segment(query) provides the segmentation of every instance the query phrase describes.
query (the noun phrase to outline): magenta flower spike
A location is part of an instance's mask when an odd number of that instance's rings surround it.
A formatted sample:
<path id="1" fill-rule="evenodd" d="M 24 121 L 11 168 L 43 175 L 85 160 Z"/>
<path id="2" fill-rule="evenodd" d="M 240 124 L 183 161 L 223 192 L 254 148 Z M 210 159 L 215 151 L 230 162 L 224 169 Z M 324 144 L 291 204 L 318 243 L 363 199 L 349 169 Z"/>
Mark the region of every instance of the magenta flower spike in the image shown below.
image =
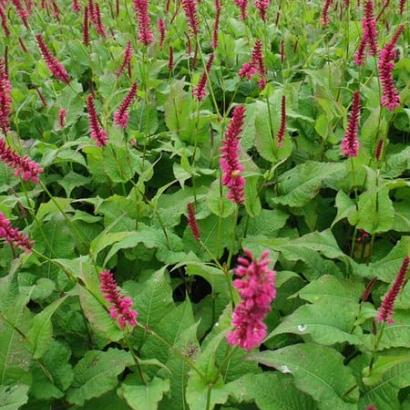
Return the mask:
<path id="1" fill-rule="evenodd" d="M 197 101 L 201 101 L 205 98 L 206 94 L 206 84 L 207 84 L 210 72 L 214 59 L 214 54 L 212 53 L 209 57 L 208 62 L 207 62 L 205 71 L 202 74 L 198 83 L 194 89 L 193 90 L 193 95 L 196 99 Z"/>
<path id="2" fill-rule="evenodd" d="M 356 91 L 353 95 L 353 99 L 352 106 L 349 118 L 348 126 L 341 144 L 341 151 L 344 156 L 349 157 L 354 157 L 358 155 L 359 149 L 360 143 L 359 145 L 358 133 L 360 121 L 360 92 Z"/>
<path id="3" fill-rule="evenodd" d="M 137 84 L 134 82 L 131 87 L 126 97 L 125 97 L 117 111 L 114 114 L 114 123 L 121 128 L 126 128 L 128 124 L 129 115 L 128 111 L 134 100 L 136 96 L 137 90 Z"/>
<path id="4" fill-rule="evenodd" d="M 199 23 L 197 13 L 197 7 L 196 0 L 182 0 L 182 6 L 190 29 L 193 35 L 195 36 L 199 34 Z"/>
<path id="5" fill-rule="evenodd" d="M 100 289 L 106 301 L 111 305 L 109 309 L 110 316 L 118 322 L 119 325 L 123 330 L 127 325 L 133 329 L 137 324 L 138 311 L 132 309 L 133 303 L 132 299 L 123 295 L 119 289 L 113 274 L 109 271 L 104 271 L 100 273 Z"/>
<path id="6" fill-rule="evenodd" d="M 149 5 L 148 0 L 134 0 L 134 7 L 137 15 L 138 23 L 138 27 L 139 33 L 138 38 L 146 47 L 153 42 L 154 38 L 150 25 L 151 25 L 151 22 L 148 9 Z"/>
<path id="7" fill-rule="evenodd" d="M 11 110 L 12 103 L 11 96 L 11 85 L 6 68 L 5 60 L 0 59 L 0 129 L 5 133 L 9 130 L 10 126 L 10 120 L 9 118 Z"/>
<path id="8" fill-rule="evenodd" d="M 192 234 L 196 241 L 200 241 L 200 232 L 195 213 L 195 208 L 193 203 L 188 203 L 187 208 L 187 214 L 188 226 L 190 227 Z"/>
<path id="9" fill-rule="evenodd" d="M 379 308 L 376 318 L 378 322 L 384 322 L 388 324 L 392 324 L 393 322 L 394 305 L 397 298 L 405 283 L 406 279 L 407 272 L 410 264 L 410 257 L 406 256 L 403 261 L 399 271 L 391 287 L 388 291 L 384 297 L 382 302 Z"/>
<path id="10" fill-rule="evenodd" d="M 232 323 L 233 329 L 227 335 L 227 340 L 229 344 L 240 347 L 249 351 L 259 346 L 267 336 L 267 327 L 264 321 L 268 313 L 271 309 L 271 304 L 276 296 L 275 281 L 276 272 L 272 271 L 269 267 L 269 251 L 264 251 L 258 261 L 249 250 L 244 250 L 245 256 L 238 258 L 238 264 L 235 270 L 235 274 L 240 277 L 233 282 L 241 298 L 241 302 L 235 307 L 232 318 Z"/>
<path id="11" fill-rule="evenodd" d="M 97 146 L 102 147 L 107 145 L 108 139 L 107 133 L 105 131 L 101 126 L 98 120 L 97 114 L 95 109 L 94 100 L 93 96 L 90 94 L 87 99 L 87 109 L 88 113 L 89 121 L 90 136 L 96 141 Z"/>
<path id="12" fill-rule="evenodd" d="M 221 149 L 220 165 L 222 172 L 222 182 L 228 189 L 228 199 L 229 199 L 239 205 L 243 203 L 245 198 L 244 193 L 245 179 L 241 174 L 244 169 L 239 160 L 240 142 L 240 136 L 243 127 L 245 114 L 245 107 L 240 105 L 235 107 L 232 117 L 224 138 Z"/>

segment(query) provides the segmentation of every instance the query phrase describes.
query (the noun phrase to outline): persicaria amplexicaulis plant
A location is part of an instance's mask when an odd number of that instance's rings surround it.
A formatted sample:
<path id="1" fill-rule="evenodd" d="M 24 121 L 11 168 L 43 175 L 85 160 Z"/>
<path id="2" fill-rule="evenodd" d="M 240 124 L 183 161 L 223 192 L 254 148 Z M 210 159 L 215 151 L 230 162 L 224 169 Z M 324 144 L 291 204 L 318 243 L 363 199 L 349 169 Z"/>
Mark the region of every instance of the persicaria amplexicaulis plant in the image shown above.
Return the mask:
<path id="1" fill-rule="evenodd" d="M 239 159 L 240 147 L 240 137 L 244 123 L 245 111 L 245 107 L 241 105 L 234 107 L 232 116 L 221 147 L 220 165 L 222 172 L 222 182 L 228 189 L 228 199 L 238 204 L 244 203 L 244 195 L 245 179 L 241 174 L 244 169 Z"/>
<path id="2" fill-rule="evenodd" d="M 137 324 L 137 319 L 138 315 L 137 311 L 133 309 L 133 302 L 131 298 L 123 295 L 119 289 L 113 274 L 109 271 L 104 271 L 100 273 L 100 289 L 105 299 L 110 305 L 109 312 L 111 317 L 116 320 L 121 328 L 128 326 L 133 329 Z"/>
<path id="3" fill-rule="evenodd" d="M 219 28 L 221 12 L 222 9 L 221 0 L 215 0 L 215 17 L 213 30 L 212 41 L 212 46 L 214 50 L 218 47 L 218 42 Z"/>
<path id="4" fill-rule="evenodd" d="M 380 306 L 376 317 L 377 321 L 381 322 L 385 322 L 392 325 L 393 321 L 394 306 L 396 300 L 406 281 L 408 268 L 410 263 L 410 257 L 406 256 L 403 261 L 399 271 L 391 287 L 388 291 L 384 297 L 382 302 Z"/>
<path id="5" fill-rule="evenodd" d="M 99 122 L 97 114 L 95 108 L 94 99 L 91 93 L 87 98 L 87 108 L 89 120 L 89 125 L 90 135 L 96 142 L 97 146 L 102 147 L 107 145 L 108 139 L 107 133 L 105 131 L 101 126 Z"/>
<path id="6" fill-rule="evenodd" d="M 266 71 L 263 58 L 262 46 L 262 42 L 259 40 L 257 40 L 252 51 L 252 54 L 250 62 L 244 63 L 239 71 L 239 76 L 242 78 L 252 79 L 257 74 L 259 79 L 258 81 L 258 85 L 260 89 L 264 88 L 266 84 Z"/>
<path id="7" fill-rule="evenodd" d="M 242 20 L 245 20 L 247 18 L 247 14 L 248 0 L 234 0 L 236 5 L 239 7 L 240 11 L 240 16 Z"/>
<path id="8" fill-rule="evenodd" d="M 330 21 L 329 18 L 329 10 L 333 2 L 333 0 L 324 0 L 322 9 L 321 18 L 320 20 L 322 25 L 324 26 L 328 26 Z"/>
<path id="9" fill-rule="evenodd" d="M 30 181 L 36 183 L 39 181 L 39 175 L 44 171 L 37 163 L 26 156 L 20 156 L 9 147 L 6 144 L 5 139 L 0 139 L 0 160 L 15 171 L 15 175 L 21 178 L 25 181 Z"/>
<path id="10" fill-rule="evenodd" d="M 23 7 L 20 1 L 21 0 L 11 0 L 15 8 L 17 13 L 22 21 L 25 27 L 28 28 L 29 26 L 28 22 L 29 14 L 27 10 Z"/>
<path id="11" fill-rule="evenodd" d="M 379 63 L 378 62 L 380 81 L 382 86 L 383 92 L 380 103 L 390 111 L 392 111 L 400 106 L 400 97 L 394 83 L 393 76 L 394 64 L 396 56 L 396 44 L 405 26 L 400 25 L 390 41 L 385 46 L 380 52 Z"/>
<path id="12" fill-rule="evenodd" d="M 275 277 L 276 273 L 269 268 L 270 261 L 268 251 L 264 251 L 259 259 L 256 259 L 249 250 L 244 250 L 244 257 L 238 257 L 237 266 L 234 272 L 238 279 L 234 279 L 234 287 L 237 289 L 241 299 L 240 303 L 234 309 L 232 317 L 232 323 L 233 329 L 227 334 L 227 340 L 229 344 L 240 347 L 248 351 L 260 346 L 267 335 L 267 327 L 264 321 L 271 308 L 272 302 L 276 296 L 275 281 Z"/>
<path id="13" fill-rule="evenodd" d="M 72 0 L 71 6 L 73 11 L 76 13 L 79 13 L 81 10 L 81 8 L 78 0 Z"/>
<path id="14" fill-rule="evenodd" d="M 196 0 L 181 0 L 184 11 L 189 27 L 191 31 L 194 36 L 197 36 L 199 32 L 199 23 L 197 13 L 197 7 Z"/>
<path id="15" fill-rule="evenodd" d="M 88 46 L 90 42 L 89 33 L 89 7 L 87 6 L 85 6 L 84 11 L 82 31 L 83 43 L 86 46 Z"/>
<path id="16" fill-rule="evenodd" d="M 359 149 L 360 144 L 359 143 L 358 133 L 360 122 L 360 111 L 361 107 L 360 98 L 360 92 L 356 91 L 353 95 L 353 99 L 347 128 L 343 139 L 341 145 L 341 151 L 344 156 L 349 157 L 354 157 L 358 155 Z"/>
<path id="17" fill-rule="evenodd" d="M 20 248 L 24 251 L 31 252 L 32 248 L 32 243 L 28 237 L 17 229 L 12 226 L 11 223 L 1 211 L 0 213 L 0 238 L 10 243 L 12 246 Z"/>
<path id="18" fill-rule="evenodd" d="M 163 45 L 165 38 L 165 23 L 164 19 L 160 18 L 157 23 L 158 27 L 159 37 L 159 42 L 161 49 Z"/>
<path id="19" fill-rule="evenodd" d="M 255 7 L 258 9 L 259 13 L 260 16 L 263 21 L 266 22 L 267 16 L 267 12 L 270 2 L 270 0 L 256 0 L 255 3 Z"/>
<path id="20" fill-rule="evenodd" d="M 119 108 L 114 114 L 114 124 L 122 128 L 126 128 L 128 124 L 129 115 L 128 111 L 136 96 L 137 90 L 137 85 L 134 81 L 128 93 L 122 102 Z"/>
<path id="21" fill-rule="evenodd" d="M 280 127 L 277 135 L 277 139 L 278 145 L 279 147 L 283 145 L 283 143 L 286 131 L 286 97 L 282 95 L 281 104 L 281 118 Z"/>
<path id="22" fill-rule="evenodd" d="M 65 68 L 56 58 L 51 52 L 47 46 L 42 35 L 37 33 L 36 37 L 37 43 L 40 50 L 41 54 L 49 69 L 56 79 L 60 80 L 62 82 L 67 84 L 70 82 L 70 78 Z"/>

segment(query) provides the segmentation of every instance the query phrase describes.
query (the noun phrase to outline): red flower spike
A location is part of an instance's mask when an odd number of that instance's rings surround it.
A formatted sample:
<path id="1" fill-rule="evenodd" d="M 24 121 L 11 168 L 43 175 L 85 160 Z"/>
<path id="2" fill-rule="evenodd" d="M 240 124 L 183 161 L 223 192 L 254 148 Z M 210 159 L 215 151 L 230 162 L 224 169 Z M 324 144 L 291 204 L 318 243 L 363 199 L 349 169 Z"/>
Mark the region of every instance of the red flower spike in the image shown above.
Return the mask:
<path id="1" fill-rule="evenodd" d="M 36 183 L 39 181 L 39 175 L 44 171 L 37 163 L 26 156 L 22 157 L 15 152 L 9 147 L 6 144 L 5 139 L 0 139 L 0 160 L 15 171 L 15 175 L 21 178 L 25 181 L 30 181 Z"/>
<path id="2" fill-rule="evenodd" d="M 113 274 L 109 271 L 104 271 L 100 273 L 100 289 L 106 301 L 111 305 L 109 311 L 112 318 L 117 320 L 119 325 L 123 330 L 127 325 L 133 329 L 137 324 L 138 312 L 132 309 L 133 303 L 132 299 L 123 295 L 119 289 Z"/>
<path id="3" fill-rule="evenodd" d="M 286 131 L 286 97 L 282 95 L 281 106 L 281 118 L 280 127 L 277 136 L 278 145 L 280 148 L 283 144 L 284 139 Z"/>
<path id="4" fill-rule="evenodd" d="M 228 199 L 229 199 L 239 205 L 243 203 L 245 198 L 244 195 L 245 179 L 241 174 L 244 169 L 239 160 L 240 142 L 240 136 L 243 127 L 245 115 L 245 107 L 240 105 L 235 107 L 234 111 L 224 138 L 221 149 L 220 165 L 222 172 L 222 182 L 228 189 Z"/>
<path id="5" fill-rule="evenodd" d="M 127 127 L 128 123 L 129 116 L 128 111 L 132 103 L 136 96 L 137 90 L 137 84 L 134 82 L 126 97 L 125 97 L 117 111 L 114 114 L 114 124 L 124 129 Z"/>
<path id="6" fill-rule="evenodd" d="M 100 125 L 98 119 L 94 104 L 94 99 L 91 93 L 87 99 L 87 108 L 89 120 L 90 135 L 96 142 L 97 146 L 102 147 L 107 145 L 108 138 L 107 134 Z"/>
<path id="7" fill-rule="evenodd" d="M 59 121 L 59 125 L 62 130 L 65 126 L 65 123 L 67 112 L 65 108 L 61 108 L 59 111 L 58 115 Z"/>
<path id="8" fill-rule="evenodd" d="M 87 46 L 90 44 L 89 31 L 89 12 L 90 14 L 89 8 L 87 5 L 84 10 L 83 29 L 83 43 L 86 47 Z"/>
<path id="9" fill-rule="evenodd" d="M 0 6 L 0 15 L 1 25 L 5 36 L 8 37 L 10 36 L 10 33 L 7 22 L 7 17 L 5 11 L 4 11 L 2 6 Z"/>
<path id="10" fill-rule="evenodd" d="M 209 76 L 210 71 L 214 60 L 214 54 L 210 54 L 206 67 L 205 71 L 201 76 L 199 81 L 197 85 L 193 90 L 193 95 L 196 99 L 197 101 L 201 101 L 205 98 L 206 94 L 206 86 Z"/>
<path id="11" fill-rule="evenodd" d="M 406 256 L 403 261 L 400 269 L 391 287 L 388 291 L 384 297 L 377 314 L 376 320 L 380 322 L 384 322 L 388 324 L 392 324 L 393 322 L 394 305 L 396 300 L 406 281 L 406 277 L 410 262 L 410 257 Z"/>
<path id="12" fill-rule="evenodd" d="M 138 37 L 141 42 L 146 46 L 147 46 L 153 42 L 154 38 L 153 34 L 150 27 L 150 18 L 148 10 L 149 5 L 148 0 L 134 0 L 134 7 L 137 15 L 138 21 L 139 36 Z"/>
<path id="13" fill-rule="evenodd" d="M 65 68 L 56 58 L 51 52 L 48 48 L 41 34 L 37 34 L 36 37 L 37 43 L 43 58 L 54 77 L 62 82 L 67 84 L 70 82 L 70 78 Z"/>
<path id="14" fill-rule="evenodd" d="M 10 122 L 9 118 L 11 110 L 12 103 L 11 96 L 11 84 L 9 80 L 8 74 L 6 70 L 6 66 L 5 62 L 2 58 L 0 61 L 0 129 L 5 133 L 9 130 L 10 126 Z"/>
<path id="15" fill-rule="evenodd" d="M 196 241 L 200 241 L 200 233 L 198 224 L 196 219 L 195 212 L 194 204 L 192 203 L 188 203 L 187 208 L 187 214 L 188 226 L 190 227 L 192 234 Z"/>
<path id="16" fill-rule="evenodd" d="M 11 245 L 20 248 L 26 252 L 31 252 L 32 248 L 32 243 L 27 236 L 12 226 L 10 221 L 6 217 L 3 213 L 0 212 L 0 237 L 6 241 Z"/>
<path id="17" fill-rule="evenodd" d="M 215 9 L 216 13 L 215 14 L 215 18 L 213 30 L 212 42 L 212 46 L 214 50 L 218 47 L 218 42 L 219 28 L 221 11 L 222 7 L 221 4 L 221 0 L 215 0 Z"/>
<path id="18" fill-rule="evenodd" d="M 196 1 L 194 0 L 181 0 L 182 2 L 182 7 L 183 7 L 186 18 L 191 31 L 194 36 L 198 35 L 199 31 L 199 23 L 197 15 L 197 8 Z"/>
<path id="19" fill-rule="evenodd" d="M 349 118 L 348 126 L 341 144 L 341 151 L 344 156 L 349 157 L 354 157 L 358 155 L 359 147 L 358 133 L 360 120 L 360 110 L 361 106 L 360 101 L 360 92 L 356 91 L 353 95 L 353 99 L 352 106 Z"/>
<path id="20" fill-rule="evenodd" d="M 249 351 L 259 346 L 267 336 L 267 327 L 264 321 L 271 308 L 271 303 L 276 298 L 275 279 L 276 273 L 269 268 L 269 251 L 264 251 L 258 261 L 249 250 L 245 250 L 245 257 L 238 257 L 238 264 L 235 270 L 235 274 L 240 277 L 233 282 L 241 298 L 241 302 L 235 307 L 232 317 L 233 330 L 228 333 L 227 340 L 230 345 L 237 346 Z"/>
<path id="21" fill-rule="evenodd" d="M 11 0 L 17 12 L 25 27 L 28 28 L 29 26 L 28 21 L 29 15 L 26 9 L 24 9 L 20 1 L 21 0 Z"/>
<path id="22" fill-rule="evenodd" d="M 130 66 L 131 59 L 133 54 L 133 50 L 131 42 L 129 40 L 124 51 L 124 55 L 122 63 L 120 67 L 117 71 L 116 73 L 117 77 L 120 77 L 126 67 Z"/>
<path id="23" fill-rule="evenodd" d="M 256 8 L 258 9 L 260 17 L 265 23 L 267 19 L 267 10 L 270 4 L 270 0 L 256 0 L 255 5 Z"/>
<path id="24" fill-rule="evenodd" d="M 164 19 L 159 19 L 157 25 L 158 25 L 159 37 L 159 42 L 161 49 L 164 43 L 165 37 L 165 23 Z"/>
<path id="25" fill-rule="evenodd" d="M 321 17 L 321 24 L 326 27 L 327 26 L 328 26 L 330 21 L 329 18 L 329 9 L 333 2 L 333 0 L 324 0 Z"/>

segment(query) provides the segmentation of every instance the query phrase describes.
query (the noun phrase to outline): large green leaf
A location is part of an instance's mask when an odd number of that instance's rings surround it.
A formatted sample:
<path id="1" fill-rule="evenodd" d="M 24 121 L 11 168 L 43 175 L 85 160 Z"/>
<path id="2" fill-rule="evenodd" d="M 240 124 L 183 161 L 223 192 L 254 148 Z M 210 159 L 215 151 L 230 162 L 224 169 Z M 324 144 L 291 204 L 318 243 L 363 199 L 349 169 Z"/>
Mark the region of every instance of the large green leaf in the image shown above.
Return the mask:
<path id="1" fill-rule="evenodd" d="M 17 410 L 28 401 L 28 394 L 29 386 L 25 385 L 21 385 L 7 386 L 0 385 L 0 410 Z"/>
<path id="2" fill-rule="evenodd" d="M 134 410 L 157 410 L 159 401 L 160 401 L 165 393 L 169 391 L 170 385 L 169 380 L 164 380 L 159 378 L 155 378 L 145 385 L 129 385 L 124 383 L 119 390 L 119 394 L 125 398 L 130 407 Z"/>
<path id="3" fill-rule="evenodd" d="M 317 402 L 319 409 L 324 410 L 331 408 L 336 410 L 357 410 L 357 404 L 353 404 L 358 400 L 358 393 L 357 389 L 348 392 L 357 383 L 349 368 L 343 366 L 343 356 L 332 348 L 309 343 L 289 346 L 275 351 L 267 351 L 251 354 L 249 358 L 267 366 L 276 368 L 283 373 L 288 373 L 293 375 L 296 387 L 302 391 L 312 396 Z"/>
<path id="4" fill-rule="evenodd" d="M 118 382 L 117 376 L 123 372 L 126 367 L 133 365 L 133 361 L 132 355 L 128 352 L 112 348 L 105 351 L 89 351 L 77 364 L 74 368 L 74 380 L 67 394 L 67 399 L 69 403 L 81 405 L 87 400 L 100 396 L 117 386 Z"/>

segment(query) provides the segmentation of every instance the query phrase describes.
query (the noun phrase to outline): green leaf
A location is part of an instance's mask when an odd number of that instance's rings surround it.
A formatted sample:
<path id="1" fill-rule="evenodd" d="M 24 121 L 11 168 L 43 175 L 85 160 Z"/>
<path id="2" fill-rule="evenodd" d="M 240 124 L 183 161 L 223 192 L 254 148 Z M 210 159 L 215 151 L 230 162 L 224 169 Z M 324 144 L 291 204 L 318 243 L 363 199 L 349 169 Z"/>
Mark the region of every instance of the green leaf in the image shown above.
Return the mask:
<path id="1" fill-rule="evenodd" d="M 38 359 L 42 357 L 49 347 L 52 340 L 53 332 L 52 324 L 51 319 L 55 312 L 66 299 L 66 296 L 55 301 L 49 305 L 41 312 L 35 316 L 32 327 L 27 335 L 28 339 L 29 339 L 33 346 L 33 358 Z"/>
<path id="2" fill-rule="evenodd" d="M 296 388 L 290 375 L 284 375 L 276 373 L 266 372 L 262 374 L 248 374 L 228 384 L 226 387 L 230 392 L 230 394 L 237 402 L 241 403 L 244 401 L 254 401 L 259 410 L 315 410 L 316 406 L 314 400 L 310 397 Z"/>
<path id="3" fill-rule="evenodd" d="M 134 362 L 131 353 L 112 348 L 105 351 L 89 351 L 77 364 L 74 369 L 74 379 L 72 385 L 67 394 L 67 399 L 69 403 L 83 405 L 85 401 L 101 395 L 116 387 L 118 383 L 117 376 L 123 372 L 125 368 L 131 366 Z"/>
<path id="4" fill-rule="evenodd" d="M 119 394 L 124 397 L 130 407 L 134 410 L 157 410 L 158 406 L 158 402 L 162 399 L 164 393 L 168 392 L 170 388 L 170 384 L 169 380 L 164 380 L 156 377 L 145 385 L 139 385 L 141 386 L 123 384 L 119 390 Z"/>
<path id="5" fill-rule="evenodd" d="M 343 219 L 347 218 L 351 224 L 356 224 L 352 222 L 354 222 L 354 218 L 356 211 L 356 207 L 355 203 L 344 191 L 340 190 L 336 196 L 336 202 L 337 214 L 335 219 L 332 224 L 332 227 L 338 222 Z"/>
<path id="6" fill-rule="evenodd" d="M 22 406 L 28 401 L 28 394 L 29 386 L 25 385 L 20 385 L 6 386 L 0 385 L 0 410 L 18 410 Z"/>
<path id="7" fill-rule="evenodd" d="M 227 187 L 221 187 L 219 179 L 213 182 L 210 187 L 209 191 L 207 195 L 206 200 L 208 207 L 214 214 L 224 218 L 232 214 L 235 209 L 235 205 L 231 201 L 227 199 Z"/>
<path id="8" fill-rule="evenodd" d="M 360 343 L 360 338 L 350 333 L 358 313 L 359 304 L 356 301 L 356 309 L 353 309 L 351 304 L 343 304 L 328 300 L 328 301 L 319 303 L 312 305 L 303 305 L 290 315 L 286 317 L 282 323 L 268 335 L 268 339 L 280 334 L 289 333 L 300 335 L 300 336 L 309 335 L 314 342 L 326 345 L 331 345 L 339 343 L 347 342 L 354 345 Z"/>
<path id="9" fill-rule="evenodd" d="M 358 202 L 357 227 L 362 229 L 371 234 L 379 233 L 388 231 L 392 229 L 394 221 L 394 210 L 392 202 L 389 196 L 389 190 L 387 186 L 383 186 L 377 190 L 368 191 L 361 194 Z"/>
<path id="10" fill-rule="evenodd" d="M 331 163 L 307 161 L 280 175 L 279 180 L 279 188 L 280 196 L 270 196 L 268 199 L 270 203 L 275 204 L 287 205 L 293 207 L 301 207 L 305 205 L 318 194 L 320 188 L 325 185 L 326 180 L 338 180 L 343 178 L 344 166 L 342 163 Z"/>
<path id="11" fill-rule="evenodd" d="M 249 358 L 267 366 L 275 368 L 284 373 L 292 374 L 297 388 L 313 397 L 317 402 L 319 409 L 324 410 L 332 409 L 339 410 L 357 410 L 357 405 L 352 403 L 358 401 L 358 393 L 357 389 L 347 392 L 357 383 L 350 370 L 343 365 L 343 356 L 332 348 L 310 343 L 289 346 L 275 351 L 267 351 L 250 354 Z"/>

